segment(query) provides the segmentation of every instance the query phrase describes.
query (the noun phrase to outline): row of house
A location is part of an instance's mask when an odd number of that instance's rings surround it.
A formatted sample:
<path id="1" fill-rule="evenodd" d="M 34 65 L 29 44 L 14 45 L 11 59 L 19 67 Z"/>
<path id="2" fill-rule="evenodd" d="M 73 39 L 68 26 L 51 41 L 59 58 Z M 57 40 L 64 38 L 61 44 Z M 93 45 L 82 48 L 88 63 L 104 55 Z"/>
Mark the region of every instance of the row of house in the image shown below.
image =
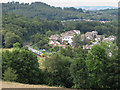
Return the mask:
<path id="1" fill-rule="evenodd" d="M 71 39 L 73 38 L 75 34 L 80 34 L 80 31 L 78 30 L 70 30 L 72 31 L 68 31 L 64 33 L 62 33 L 59 35 L 60 34 L 51 35 L 49 39 L 50 39 L 49 45 L 50 44 L 51 44 L 54 45 L 52 44 L 56 45 L 60 45 L 60 43 L 64 43 L 65 41 L 68 45 L 72 45 L 73 40 Z"/>
<path id="2" fill-rule="evenodd" d="M 103 35 L 98 35 L 98 32 L 94 31 L 90 32 L 86 32 L 88 33 L 81 35 L 82 37 L 82 39 L 83 37 L 85 41 L 85 39 L 89 41 L 88 42 L 85 46 L 84 44 L 83 47 L 85 49 L 91 49 L 91 47 L 95 44 L 100 44 L 101 40 L 103 42 L 113 42 L 116 38 L 116 37 L 112 35 L 108 37 L 106 37 Z M 90 42 L 91 40 L 91 44 L 89 45 L 88 45 Z"/>
<path id="3" fill-rule="evenodd" d="M 107 42 L 108 41 L 113 42 L 116 38 L 116 37 L 112 35 L 106 38 L 104 35 L 98 35 L 98 32 L 97 31 L 93 31 L 91 32 L 86 32 L 85 34 L 81 34 L 81 41 L 86 41 L 85 45 L 83 45 L 83 48 L 86 49 L 91 49 L 91 48 L 94 44 L 98 44 L 101 42 L 99 41 Z M 72 31 L 68 31 L 60 34 L 51 35 L 49 39 L 50 39 L 49 43 L 50 45 L 61 46 L 66 47 L 66 45 L 71 45 L 72 47 L 73 38 L 75 35 L 76 34 L 80 35 L 80 30 L 70 30 Z M 65 45 L 63 45 L 63 43 L 68 43 Z"/>
<path id="4" fill-rule="evenodd" d="M 60 22 L 72 21 L 80 21 L 78 22 L 83 21 L 88 21 L 86 22 L 96 21 L 102 23 L 107 23 L 111 21 L 102 21 L 98 20 L 100 21 L 96 20 L 84 19 L 72 19 L 68 20 L 64 20 Z M 98 16 L 99 16 L 99 15 L 98 14 Z"/>

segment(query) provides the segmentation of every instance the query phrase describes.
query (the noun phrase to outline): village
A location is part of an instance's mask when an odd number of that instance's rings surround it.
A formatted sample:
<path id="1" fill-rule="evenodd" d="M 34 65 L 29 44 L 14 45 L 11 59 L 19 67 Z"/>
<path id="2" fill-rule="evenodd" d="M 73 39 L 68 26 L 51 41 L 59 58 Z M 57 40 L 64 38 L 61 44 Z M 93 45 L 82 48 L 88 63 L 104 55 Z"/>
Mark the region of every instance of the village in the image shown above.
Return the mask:
<path id="1" fill-rule="evenodd" d="M 91 49 L 94 44 L 100 44 L 101 41 L 105 42 L 109 42 L 107 41 L 112 42 L 116 39 L 116 37 L 112 35 L 107 37 L 106 37 L 103 35 L 98 35 L 98 32 L 97 31 L 87 32 L 85 34 L 81 34 L 80 30 L 71 30 L 60 34 L 51 35 L 49 38 L 50 39 L 49 44 L 49 45 L 61 47 L 65 48 L 65 47 L 69 45 L 70 46 L 74 47 L 73 44 L 73 39 L 75 35 L 80 35 L 81 37 L 81 41 L 84 41 L 84 43 L 82 47 L 84 48 L 82 49 Z"/>

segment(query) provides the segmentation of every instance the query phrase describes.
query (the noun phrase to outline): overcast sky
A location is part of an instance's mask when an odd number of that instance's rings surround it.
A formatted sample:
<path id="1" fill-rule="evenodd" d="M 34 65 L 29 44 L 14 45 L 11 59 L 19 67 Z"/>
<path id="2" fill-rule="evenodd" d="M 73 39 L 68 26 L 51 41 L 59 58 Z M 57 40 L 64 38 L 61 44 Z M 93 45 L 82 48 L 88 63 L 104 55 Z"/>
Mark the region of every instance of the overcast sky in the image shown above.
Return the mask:
<path id="1" fill-rule="evenodd" d="M 118 4 L 118 3 L 120 0 L 28 0 L 30 1 L 26 0 L 0 0 L 0 4 L 2 2 L 7 3 L 5 2 L 17 1 L 21 3 L 24 2 L 24 3 L 39 2 L 43 2 L 48 4 L 52 6 L 59 7 L 70 7 L 85 6 L 116 6 L 117 8 Z"/>

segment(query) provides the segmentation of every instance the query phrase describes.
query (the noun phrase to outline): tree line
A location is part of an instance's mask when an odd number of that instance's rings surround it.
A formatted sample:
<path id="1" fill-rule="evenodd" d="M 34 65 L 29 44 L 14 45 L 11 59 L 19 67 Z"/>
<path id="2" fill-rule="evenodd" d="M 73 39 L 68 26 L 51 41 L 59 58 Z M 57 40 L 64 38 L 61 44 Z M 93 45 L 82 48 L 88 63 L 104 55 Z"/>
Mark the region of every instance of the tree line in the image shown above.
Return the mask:
<path id="1" fill-rule="evenodd" d="M 32 18 L 37 17 L 49 20 L 62 20 L 77 19 L 90 19 L 94 20 L 109 21 L 117 20 L 118 12 L 118 10 L 117 9 L 113 9 L 99 10 L 96 11 L 84 10 L 80 8 L 77 9 L 73 7 L 66 7 L 64 8 L 51 6 L 47 4 L 40 2 L 32 2 L 31 4 L 25 3 L 13 2 L 9 2 L 7 3 L 2 3 L 2 12 L 10 13 L 20 15 L 27 17 L 31 17 Z"/>
<path id="2" fill-rule="evenodd" d="M 38 40 L 39 37 L 36 36 L 37 32 L 38 33 L 42 36 L 44 36 L 48 38 L 45 34 L 47 31 L 55 32 L 54 33 L 57 31 L 61 31 L 63 27 L 61 22 L 57 20 L 51 21 L 35 18 L 33 19 L 17 15 L 9 14 L 4 13 L 3 16 L 3 23 L 2 28 L 3 26 L 1 33 L 2 31 L 2 41 L 3 47 L 9 48 L 14 46 L 12 45 L 17 42 L 18 42 L 22 45 L 24 44 L 22 43 L 29 41 L 33 41 L 34 39 L 33 35 L 34 36 L 35 34 L 36 38 L 34 38 Z M 43 37 L 40 39 L 45 39 L 41 41 L 44 41 L 45 40 L 46 43 L 48 40 L 43 38 Z"/>
<path id="3" fill-rule="evenodd" d="M 70 88 L 85 89 L 89 88 L 93 89 L 98 88 L 111 88 L 115 89 L 119 88 L 120 83 L 119 81 L 120 75 L 119 77 L 120 71 L 120 65 L 119 67 L 120 59 L 120 52 L 118 48 L 111 57 L 109 56 L 107 51 L 106 49 L 109 44 L 105 43 L 101 43 L 100 45 L 94 45 L 90 51 L 83 49 L 80 47 L 76 48 L 68 47 L 64 48 L 60 48 L 57 52 L 46 58 L 43 64 L 44 65 L 44 69 L 41 69 L 38 63 L 38 61 L 37 56 L 36 56 L 31 52 L 29 51 L 24 47 L 21 48 L 15 47 L 13 51 L 3 51 L 2 57 L 3 59 L 3 65 L 2 63 L 3 71 L 2 69 L 3 76 L 3 80 L 9 81 L 13 81 L 30 84 L 44 84 L 52 86 L 58 86 Z M 114 50 L 116 49 L 112 49 L 110 50 Z"/>
<path id="4" fill-rule="evenodd" d="M 94 31 L 92 30 L 98 31 L 98 34 L 107 36 L 114 35 L 116 36 L 117 32 L 117 28 L 118 24 L 116 21 L 114 21 L 107 23 L 104 24 L 99 22 L 94 21 L 90 22 L 82 21 L 84 22 L 61 22 L 58 20 L 46 20 L 38 18 L 30 18 L 18 15 L 3 13 L 3 23 L 2 27 L 3 27 L 1 32 L 2 34 L 2 46 L 8 48 L 13 47 L 13 44 L 17 42 L 18 42 L 22 45 L 21 46 L 26 42 L 28 42 L 37 47 L 46 48 L 47 50 L 48 46 L 48 43 L 50 35 L 63 33 L 63 32 L 71 30 L 80 30 L 81 34 L 85 34 L 83 33 Z"/>

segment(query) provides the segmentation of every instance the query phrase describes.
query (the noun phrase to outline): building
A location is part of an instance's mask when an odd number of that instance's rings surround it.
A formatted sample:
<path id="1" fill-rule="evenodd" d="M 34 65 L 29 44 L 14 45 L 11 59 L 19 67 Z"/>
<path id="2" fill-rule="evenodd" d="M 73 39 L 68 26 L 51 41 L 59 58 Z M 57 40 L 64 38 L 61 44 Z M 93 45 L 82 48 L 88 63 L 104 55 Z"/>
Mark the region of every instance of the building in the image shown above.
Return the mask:
<path id="1" fill-rule="evenodd" d="M 51 35 L 49 39 L 52 40 L 56 40 L 60 39 L 60 35 L 56 34 L 55 35 Z"/>
<path id="2" fill-rule="evenodd" d="M 68 43 L 71 45 L 72 45 L 73 40 L 72 40 L 75 34 L 80 34 L 80 31 L 78 30 L 72 30 L 61 34 L 61 38 L 62 42 L 66 41 Z"/>
<path id="3" fill-rule="evenodd" d="M 102 41 L 105 42 L 109 42 L 107 41 L 113 42 L 116 38 L 116 37 L 112 35 L 108 37 L 103 39 Z"/>
<path id="4" fill-rule="evenodd" d="M 60 45 L 60 42 L 59 42 L 55 40 L 50 40 L 49 43 L 51 45 Z"/>
<path id="5" fill-rule="evenodd" d="M 97 42 L 104 39 L 106 37 L 103 35 L 96 35 L 95 41 L 97 41 Z"/>
<path id="6" fill-rule="evenodd" d="M 85 33 L 85 38 L 91 40 L 92 40 L 97 36 L 98 32 L 96 31 L 91 31 L 93 32 L 89 32 Z"/>

